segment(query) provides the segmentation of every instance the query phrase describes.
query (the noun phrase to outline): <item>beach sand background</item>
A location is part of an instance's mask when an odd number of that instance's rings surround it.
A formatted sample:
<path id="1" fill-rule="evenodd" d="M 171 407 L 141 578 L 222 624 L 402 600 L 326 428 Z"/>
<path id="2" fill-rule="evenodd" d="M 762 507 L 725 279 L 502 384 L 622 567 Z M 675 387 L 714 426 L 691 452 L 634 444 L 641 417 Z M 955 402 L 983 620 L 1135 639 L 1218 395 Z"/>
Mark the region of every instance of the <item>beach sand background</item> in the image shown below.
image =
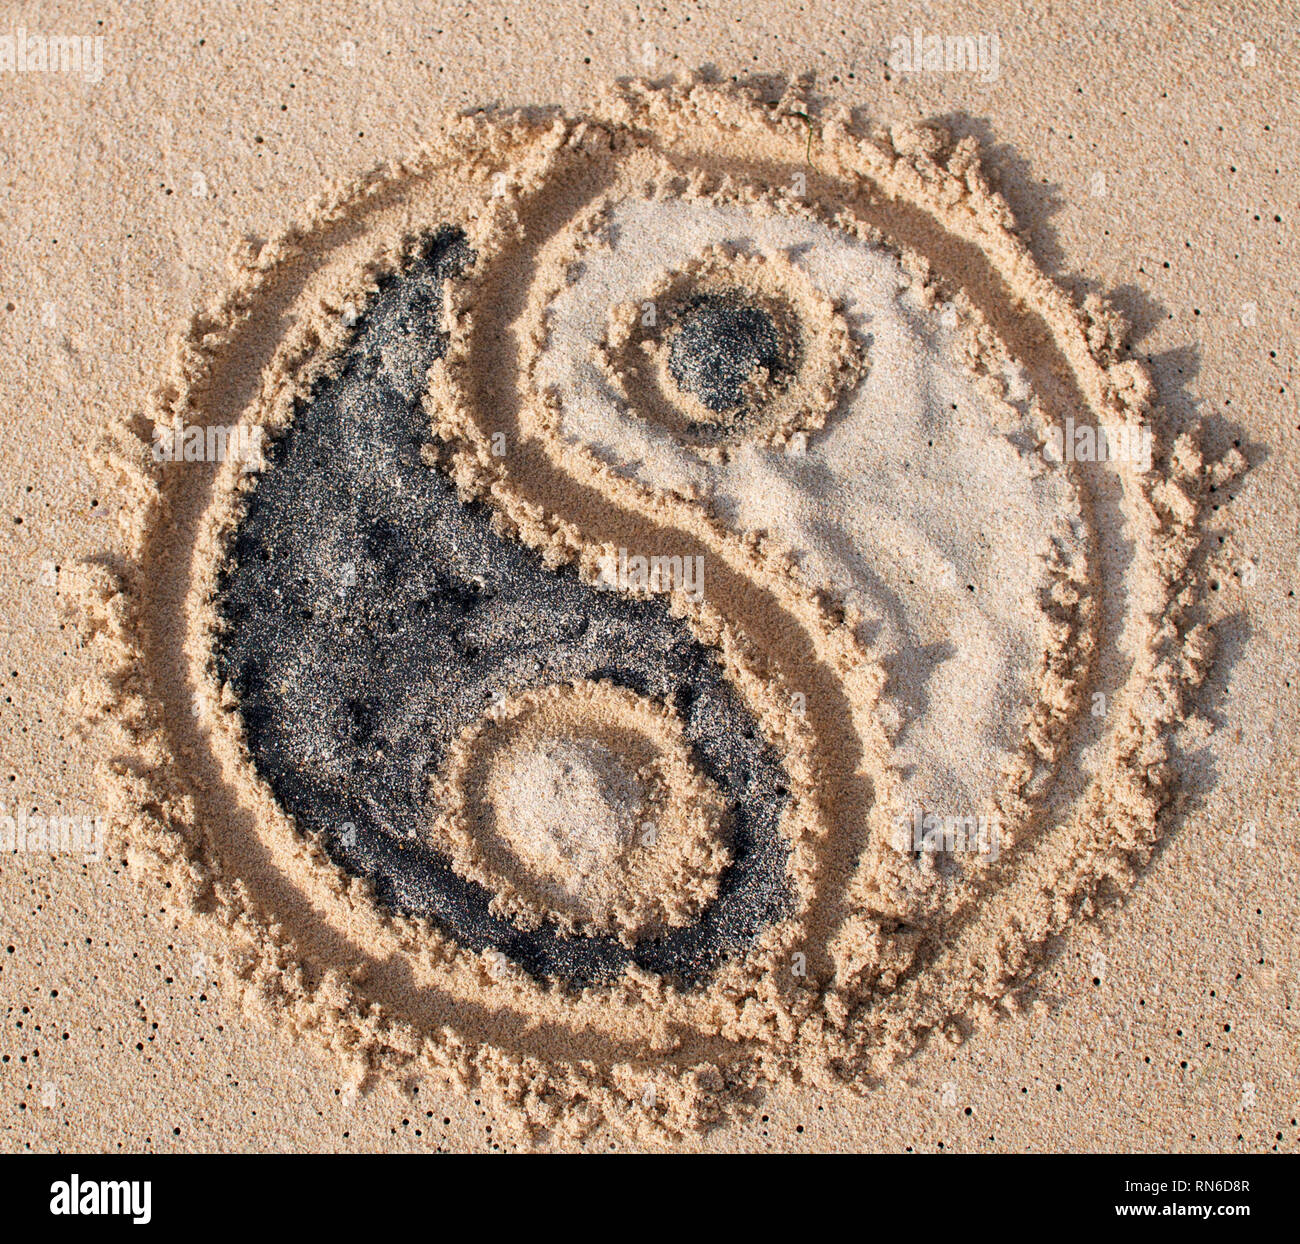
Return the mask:
<path id="1" fill-rule="evenodd" d="M 643 10 L 607 2 L 534 15 L 493 3 L 324 16 L 316 6 L 4 5 L 0 31 L 104 36 L 103 80 L 70 73 L 0 73 L 5 154 L 0 234 L 1 584 L 0 801 L 44 815 L 96 815 L 94 765 L 106 744 L 79 735 L 70 698 L 90 664 L 60 606 L 72 565 L 114 547 L 117 516 L 84 454 L 111 417 L 143 404 L 168 360 L 168 335 L 225 282 L 225 253 L 240 236 L 268 237 L 328 182 L 402 156 L 434 136 L 440 115 L 478 105 L 580 105 L 587 91 L 612 78 L 702 69 L 718 76 L 815 74 L 815 91 L 884 122 L 930 117 L 978 140 L 1040 263 L 1068 289 L 1108 294 L 1135 325 L 1135 344 L 1177 426 L 1199 426 L 1211 452 L 1239 444 L 1251 467 L 1213 515 L 1231 569 L 1211 595 L 1221 653 L 1200 699 L 1216 733 L 1182 768 L 1193 802 L 1121 909 L 1062 938 L 1036 981 L 1033 1006 L 954 1047 L 934 1041 L 866 1096 L 775 1090 L 751 1117 L 683 1144 L 716 1149 L 1295 1149 L 1300 1133 L 1297 948 L 1296 590 L 1300 588 L 1295 351 L 1297 33 L 1278 5 L 1149 5 L 1103 21 L 1089 5 L 1064 5 L 1032 18 L 995 5 L 845 6 L 837 14 L 768 0 L 746 13 L 714 3 Z M 0 858 L 0 1148 L 19 1149 L 472 1149 L 507 1143 L 487 1106 L 456 1093 L 384 1083 L 355 1096 L 326 1052 L 243 1015 L 206 973 L 215 948 L 164 912 L 155 884 L 113 862 L 7 854 Z M 924 34 L 998 35 L 997 73 L 889 72 L 890 40 L 920 28 Z"/>

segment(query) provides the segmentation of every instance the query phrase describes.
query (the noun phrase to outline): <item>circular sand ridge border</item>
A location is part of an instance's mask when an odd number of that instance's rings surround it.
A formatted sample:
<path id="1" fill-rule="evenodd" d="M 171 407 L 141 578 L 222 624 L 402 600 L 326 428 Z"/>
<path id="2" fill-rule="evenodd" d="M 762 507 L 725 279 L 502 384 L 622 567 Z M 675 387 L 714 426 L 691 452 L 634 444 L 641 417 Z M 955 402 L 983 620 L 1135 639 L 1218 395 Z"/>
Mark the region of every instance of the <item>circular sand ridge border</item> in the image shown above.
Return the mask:
<path id="1" fill-rule="evenodd" d="M 682 926 L 695 920 L 716 895 L 719 876 L 731 858 L 725 842 L 725 807 L 717 788 L 693 767 L 681 723 L 669 707 L 608 683 L 583 683 L 524 693 L 499 705 L 460 735 L 433 790 L 433 807 L 438 810 L 432 838 L 447 843 L 454 869 L 490 889 L 502 911 L 524 924 L 559 918 L 574 930 L 590 926 L 619 932 L 629 945 L 663 926 Z M 510 752 L 555 740 L 598 743 L 629 768 L 643 797 L 611 877 L 595 877 L 574 892 L 572 869 L 539 868 L 538 851 L 521 842 L 494 816 L 491 793 L 495 768 Z"/>
<path id="2" fill-rule="evenodd" d="M 854 944 L 816 1012 L 804 999 L 778 1023 L 789 1057 L 740 1056 L 678 1061 L 665 1079 L 651 1065 L 681 1039 L 671 1024 L 651 1024 L 640 1037 L 651 1058 L 601 1054 L 596 1036 L 573 1060 L 511 1053 L 511 1025 L 497 1008 L 490 1028 L 473 1029 L 479 1002 L 459 1006 L 461 1029 L 421 1027 L 385 976 L 384 957 L 424 947 L 406 963 L 427 980 L 457 957 L 432 931 L 377 913 L 363 891 L 299 837 L 242 766 L 236 713 L 206 677 L 211 616 L 201 602 L 237 511 L 233 471 L 216 487 L 149 462 L 146 424 L 129 420 L 107 455 L 129 491 L 128 552 L 135 567 L 120 578 L 99 567 L 85 574 L 89 622 L 106 674 L 85 692 L 88 715 L 112 719 L 140 759 L 115 762 L 110 773 L 122 807 L 115 823 L 133 858 L 166 876 L 177 902 L 232 935 L 231 978 L 247 1000 L 322 1036 L 360 1069 L 421 1071 L 492 1088 L 531 1126 L 582 1129 L 605 1119 L 631 1129 L 699 1127 L 718 1117 L 735 1089 L 798 1063 L 804 1075 L 833 1082 L 907 1050 L 929 1030 L 954 1027 L 1015 998 L 1008 992 L 1041 955 L 1042 940 L 1066 925 L 1107 881 L 1127 884 L 1158 836 L 1158 813 L 1173 791 L 1162 736 L 1179 721 L 1209 657 L 1209 635 L 1194 624 L 1196 517 L 1203 491 L 1238 465 L 1207 466 L 1188 436 L 1160 453 L 1149 476 L 1121 465 L 1113 473 L 1141 564 L 1126 578 L 1121 555 L 1092 567 L 1093 582 L 1118 565 L 1113 584 L 1134 607 L 1098 611 L 1106 653 L 1136 653 L 1110 714 L 1106 783 L 1092 782 L 1071 825 L 1036 833 L 1024 845 L 1046 856 L 1035 869 L 1009 854 L 997 866 L 1008 902 L 986 895 L 945 948 L 917 944 L 892 956 L 884 942 L 903 936 L 878 926 L 876 952 Z M 154 412 L 158 423 L 184 413 L 199 423 L 233 409 L 242 392 L 224 368 L 225 350 L 256 357 L 257 334 L 278 331 L 256 302 L 292 302 L 298 267 L 314 253 L 331 254 L 330 225 L 365 218 L 373 234 L 386 207 L 396 235 L 413 219 L 456 219 L 449 204 L 421 206 L 415 193 L 444 161 L 468 171 L 465 187 L 479 188 L 514 155 L 611 132 L 669 143 L 690 124 L 742 133 L 773 151 L 777 166 L 800 167 L 806 124 L 737 94 L 691 84 L 660 91 L 632 85 L 595 102 L 592 120 L 538 127 L 519 118 L 460 123 L 431 157 L 389 170 L 320 204 L 309 223 L 246 259 L 234 292 L 194 321 Z M 969 247 L 958 268 L 996 271 L 1029 310 L 1102 424 L 1145 423 L 1151 416 L 1149 386 L 1139 366 L 1121 361 L 1119 327 L 1098 300 L 1081 311 L 1040 273 L 1011 230 L 1010 214 L 980 177 L 972 143 L 951 148 L 932 130 L 905 130 L 862 140 L 841 116 L 823 121 L 815 151 L 820 177 L 837 176 L 922 241 L 931 227 Z M 263 422 L 282 422 L 345 333 L 327 315 L 308 311 L 269 368 Z M 455 464 L 469 494 L 491 495 L 516 523 L 522 508 L 500 476 L 483 483 L 490 461 L 465 410 L 451 411 L 442 428 L 461 439 Z M 344 915 L 348 938 L 301 938 L 311 918 L 293 892 L 308 872 Z M 320 288 L 304 281 L 305 306 L 339 306 L 366 288 L 386 262 L 371 255 Z M 237 794 L 251 843 L 206 821 L 211 785 Z M 743 1025 L 720 1020 L 711 1028 L 714 1055 L 734 1054 Z M 192 616 L 185 650 L 170 657 L 166 617 Z M 1058 772 L 1079 755 L 1062 743 L 1044 748 Z M 561 1026 L 572 1032 L 592 1011 L 579 1000 Z M 548 537 L 567 553 L 569 532 L 552 523 Z M 850 686 L 859 667 L 846 659 L 842 672 Z M 1040 723 L 1049 740 L 1061 712 Z M 462 304 L 452 336 L 466 332 Z M 198 579 L 183 573 L 192 556 Z"/>
<path id="3" fill-rule="evenodd" d="M 842 396 L 858 380 L 864 365 L 864 350 L 837 309 L 783 256 L 750 255 L 733 246 L 711 247 L 683 267 L 664 272 L 633 302 L 610 307 L 608 331 L 597 356 L 601 367 L 628 404 L 645 418 L 661 423 L 689 443 L 702 447 L 744 437 L 781 445 L 821 427 Z M 781 355 L 788 360 L 788 374 L 770 376 L 764 367 L 744 385 L 742 405 L 738 412 L 715 413 L 694 395 L 683 391 L 670 374 L 670 347 L 663 334 L 673 328 L 676 314 L 683 304 L 703 294 L 729 295 L 736 291 L 769 316 L 777 331 Z M 647 304 L 656 310 L 654 326 L 644 324 Z"/>

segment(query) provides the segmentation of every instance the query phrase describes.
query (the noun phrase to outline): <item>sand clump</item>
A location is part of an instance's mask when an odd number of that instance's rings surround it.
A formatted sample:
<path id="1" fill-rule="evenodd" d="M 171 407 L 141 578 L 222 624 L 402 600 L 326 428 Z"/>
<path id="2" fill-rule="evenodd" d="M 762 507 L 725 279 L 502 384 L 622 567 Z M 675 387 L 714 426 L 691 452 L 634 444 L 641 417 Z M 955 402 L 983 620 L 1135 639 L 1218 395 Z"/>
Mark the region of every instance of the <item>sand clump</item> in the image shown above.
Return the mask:
<path id="1" fill-rule="evenodd" d="M 164 877 L 176 905 L 222 933 L 228 975 L 251 1007 L 338 1050 L 356 1074 L 424 1074 L 493 1092 L 522 1128 L 665 1135 L 707 1126 L 782 1076 L 862 1089 L 932 1032 L 952 1036 L 1013 1006 L 1050 936 L 1134 876 L 1153 850 L 1176 787 L 1169 743 L 1213 650 L 1198 617 L 1198 509 L 1235 463 L 1206 464 L 1191 437 L 1165 444 L 1150 383 L 1099 299 L 1080 307 L 1040 272 L 981 173 L 975 147 L 924 127 L 865 132 L 840 113 L 817 117 L 811 167 L 805 99 L 779 104 L 695 82 L 609 90 L 576 119 L 479 116 L 451 122 L 439 147 L 329 194 L 279 240 L 235 255 L 232 291 L 191 325 L 150 417 L 123 421 L 105 455 L 129 505 L 125 573 L 87 571 L 85 603 L 104 669 L 84 702 L 119 733 L 124 752 L 105 775 L 117 796 L 116 832 L 132 863 Z M 766 314 L 793 315 L 766 377 L 709 341 L 713 406 L 746 411 L 709 442 L 662 345 L 641 351 L 625 308 L 706 264 L 705 294 L 722 291 L 730 252 L 733 291 L 768 279 Z M 274 496 L 305 489 L 284 514 L 305 513 L 355 447 L 335 426 L 373 434 L 374 514 L 336 502 L 306 548 L 327 553 L 273 598 L 232 595 L 251 553 L 289 548 L 295 535 L 269 507 Z M 151 429 L 177 420 L 263 427 L 272 448 L 261 467 L 152 461 Z M 601 591 L 598 567 L 615 551 L 704 558 L 704 594 Z M 1150 436 L 1148 461 L 1055 462 L 1041 450 L 1069 412 Z M 312 663 L 343 658 L 360 637 L 393 660 L 390 699 L 367 707 L 361 689 L 332 697 Z M 403 628 L 448 603 L 447 694 L 430 714 L 434 667 L 402 689 Z M 516 751 L 489 712 L 496 690 L 516 709 L 583 698 L 588 731 L 546 723 Z M 991 823 L 999 850 L 967 852 L 942 835 L 910 836 L 916 813 Z M 538 638 L 527 601 L 552 583 L 569 630 Z M 639 858 L 626 839 L 641 816 L 676 850 Z M 360 594 L 323 577 L 350 564 L 367 579 Z M 270 774 L 266 740 L 283 727 L 283 768 Z M 799 318 L 812 308 L 838 331 L 823 341 Z M 289 646 L 277 628 L 310 625 L 316 638 Z M 637 413 L 647 385 L 665 404 Z"/>

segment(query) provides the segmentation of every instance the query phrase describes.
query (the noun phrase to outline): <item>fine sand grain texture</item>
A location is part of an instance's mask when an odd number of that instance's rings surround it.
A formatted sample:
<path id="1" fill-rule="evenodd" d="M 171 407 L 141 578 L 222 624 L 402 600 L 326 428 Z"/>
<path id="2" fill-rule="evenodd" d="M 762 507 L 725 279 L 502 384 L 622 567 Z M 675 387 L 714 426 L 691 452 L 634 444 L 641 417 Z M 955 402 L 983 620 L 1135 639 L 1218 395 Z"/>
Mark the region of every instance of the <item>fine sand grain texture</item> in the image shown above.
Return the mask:
<path id="1" fill-rule="evenodd" d="M 1075 5 L 1032 23 L 994 6 L 808 14 L 774 1 L 755 11 L 451 11 L 321 22 L 306 11 L 52 6 L 16 13 L 0 35 L 87 35 L 83 65 L 0 68 L 7 154 L 1 327 L 6 339 L 4 678 L 0 1105 L 6 1149 L 1287 1149 L 1297 1144 L 1295 690 L 1300 515 L 1296 512 L 1294 36 L 1272 6 L 1188 12 L 1153 5 L 1101 33 Z"/>

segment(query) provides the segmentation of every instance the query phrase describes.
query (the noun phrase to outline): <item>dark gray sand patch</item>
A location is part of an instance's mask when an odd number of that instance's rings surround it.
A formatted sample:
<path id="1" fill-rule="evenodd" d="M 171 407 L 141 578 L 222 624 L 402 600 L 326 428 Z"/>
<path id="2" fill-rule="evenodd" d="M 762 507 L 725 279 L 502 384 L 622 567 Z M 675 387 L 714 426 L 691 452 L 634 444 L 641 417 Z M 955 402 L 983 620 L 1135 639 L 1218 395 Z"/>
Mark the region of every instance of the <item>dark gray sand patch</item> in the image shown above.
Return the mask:
<path id="1" fill-rule="evenodd" d="M 445 228 L 427 240 L 401 275 L 388 278 L 360 318 L 338 375 L 322 383 L 273 447 L 235 538 L 220 589 L 219 611 L 229 627 L 216 652 L 219 673 L 238 693 L 253 759 L 284 808 L 349 872 L 371 879 L 380 901 L 405 914 L 428 918 L 472 951 L 497 948 L 538 979 L 557 978 L 578 986 L 613 978 L 630 963 L 699 983 L 724 959 L 741 955 L 762 929 L 791 910 L 786 847 L 778 826 L 787 801 L 785 771 L 715 657 L 660 600 L 637 600 L 591 588 L 572 569 L 550 572 L 534 552 L 493 532 L 488 508 L 461 502 L 451 481 L 420 458 L 430 434 L 420 401 L 428 368 L 446 351 L 440 327 L 441 284 L 472 260 L 459 230 Z M 608 935 L 569 936 L 552 924 L 525 930 L 489 912 L 490 892 L 458 876 L 427 842 L 429 782 L 456 736 L 500 699 L 550 684 L 603 678 L 677 708 L 695 763 L 719 788 L 730 806 L 733 862 L 720 878 L 718 897 L 697 923 L 627 948 Z"/>
<path id="2" fill-rule="evenodd" d="M 707 409 L 717 414 L 735 413 L 747 406 L 746 386 L 764 371 L 774 380 L 788 372 L 788 360 L 784 359 L 778 330 L 770 315 L 761 308 L 748 303 L 737 293 L 699 295 L 691 299 L 677 314 L 669 334 L 669 371 L 680 389 L 698 399 Z"/>

